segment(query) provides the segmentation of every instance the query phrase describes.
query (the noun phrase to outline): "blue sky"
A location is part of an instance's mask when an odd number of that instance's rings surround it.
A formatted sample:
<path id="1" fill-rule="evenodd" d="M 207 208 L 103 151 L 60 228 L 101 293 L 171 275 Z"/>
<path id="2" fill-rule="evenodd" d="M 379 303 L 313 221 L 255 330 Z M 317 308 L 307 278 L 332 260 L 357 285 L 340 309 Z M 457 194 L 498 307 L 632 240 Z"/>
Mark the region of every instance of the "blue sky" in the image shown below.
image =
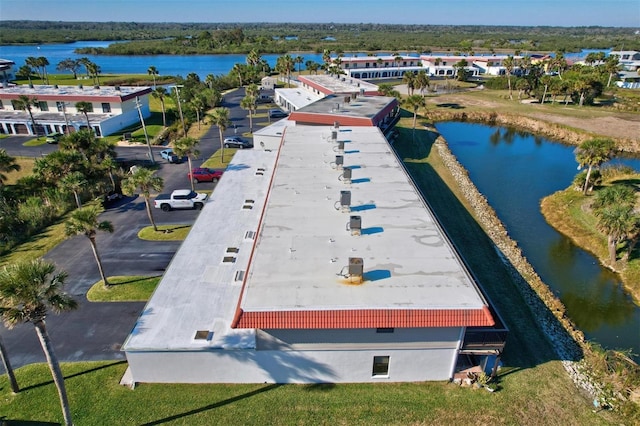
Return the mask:
<path id="1" fill-rule="evenodd" d="M 304 22 L 367 23 L 450 24 L 503 25 L 599 26 L 640 27 L 640 0 L 420 0 L 82 0 L 0 0 L 0 20 L 24 19 L 35 20 L 75 21 L 176 22 Z"/>

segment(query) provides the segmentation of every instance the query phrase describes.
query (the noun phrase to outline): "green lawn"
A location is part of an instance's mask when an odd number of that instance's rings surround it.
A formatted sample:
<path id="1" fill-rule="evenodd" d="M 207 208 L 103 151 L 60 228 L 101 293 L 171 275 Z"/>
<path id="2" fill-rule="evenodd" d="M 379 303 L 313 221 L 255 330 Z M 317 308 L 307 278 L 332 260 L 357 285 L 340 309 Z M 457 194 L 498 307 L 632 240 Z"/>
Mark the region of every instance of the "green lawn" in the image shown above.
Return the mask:
<path id="1" fill-rule="evenodd" d="M 105 288 L 102 280 L 93 285 L 89 290 L 87 294 L 87 299 L 92 302 L 136 301 L 147 301 L 155 289 L 161 278 L 160 276 L 151 277 L 141 276 L 114 276 L 107 278 L 110 284 L 110 288 Z"/>
<path id="2" fill-rule="evenodd" d="M 559 363 L 555 362 L 524 369 L 511 369 L 502 379 L 499 391 L 492 393 L 440 382 L 433 383 L 284 385 L 265 384 L 223 385 L 140 384 L 133 390 L 118 384 L 126 368 L 126 362 L 81 362 L 62 365 L 74 423 L 80 425 L 130 425 L 153 424 L 216 425 L 264 425 L 273 424 L 296 425 L 448 425 L 452 424 L 533 425 L 609 425 L 610 412 L 593 413 L 586 402 L 576 393 Z M 63 422 L 57 395 L 46 365 L 37 364 L 17 369 L 17 379 L 23 391 L 16 395 L 11 395 L 5 375 L 0 380 L 0 419 L 45 422 Z"/>
<path id="3" fill-rule="evenodd" d="M 185 239 L 191 228 L 191 225 L 157 225 L 158 232 L 151 226 L 145 227 L 138 232 L 138 238 L 151 241 L 180 241 Z M 201 193 L 206 191 L 197 191 Z"/>

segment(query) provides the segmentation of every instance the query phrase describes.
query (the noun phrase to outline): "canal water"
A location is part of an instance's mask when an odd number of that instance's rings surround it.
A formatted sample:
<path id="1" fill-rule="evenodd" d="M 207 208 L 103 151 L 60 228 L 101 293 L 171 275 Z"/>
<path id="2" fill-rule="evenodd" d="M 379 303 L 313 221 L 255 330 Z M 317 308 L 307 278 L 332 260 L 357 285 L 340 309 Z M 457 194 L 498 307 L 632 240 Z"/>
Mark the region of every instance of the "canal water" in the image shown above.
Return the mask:
<path id="1" fill-rule="evenodd" d="M 631 349 L 634 354 L 640 354 L 640 310 L 621 286 L 619 278 L 607 269 L 600 266 L 596 258 L 578 247 L 546 223 L 540 211 L 540 200 L 546 196 L 569 186 L 578 172 L 573 147 L 509 129 L 468 123 L 445 122 L 436 124 L 437 130 L 447 141 L 451 151 L 468 171 L 471 179 L 499 216 L 512 238 L 517 241 L 526 257 L 543 280 L 566 306 L 568 315 L 590 340 L 596 341 L 606 348 Z M 640 158 L 627 158 L 613 160 L 640 170 Z"/>

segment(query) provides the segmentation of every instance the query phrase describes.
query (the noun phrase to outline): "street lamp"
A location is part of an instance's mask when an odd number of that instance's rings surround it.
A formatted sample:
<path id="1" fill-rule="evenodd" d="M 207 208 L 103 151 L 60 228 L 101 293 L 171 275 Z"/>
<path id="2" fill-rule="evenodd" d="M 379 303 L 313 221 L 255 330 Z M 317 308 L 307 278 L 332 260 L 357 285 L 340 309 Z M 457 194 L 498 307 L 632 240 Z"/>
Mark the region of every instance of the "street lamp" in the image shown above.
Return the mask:
<path id="1" fill-rule="evenodd" d="M 141 110 L 141 103 L 138 96 L 136 96 L 135 100 L 135 104 L 138 111 L 139 116 L 143 129 L 147 146 L 148 146 L 148 155 L 150 159 L 152 164 L 155 164 L 155 162 L 148 135 L 144 119 Z"/>
<path id="2" fill-rule="evenodd" d="M 181 103 L 179 95 L 179 88 L 185 87 L 182 85 L 176 85 L 172 87 L 174 87 L 176 91 L 177 100 L 180 118 L 184 134 L 184 138 L 185 136 L 186 138 L 187 134 L 185 123 L 181 106 Z"/>

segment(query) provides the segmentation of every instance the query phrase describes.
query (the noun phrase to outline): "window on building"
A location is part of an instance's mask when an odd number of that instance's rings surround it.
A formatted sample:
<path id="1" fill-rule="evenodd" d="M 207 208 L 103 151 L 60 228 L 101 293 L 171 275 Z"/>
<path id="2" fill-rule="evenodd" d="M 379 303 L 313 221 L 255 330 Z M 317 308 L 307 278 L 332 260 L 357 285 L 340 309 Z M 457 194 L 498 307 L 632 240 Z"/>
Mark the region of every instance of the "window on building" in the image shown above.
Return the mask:
<path id="1" fill-rule="evenodd" d="M 4 107 L 2 102 L 0 99 L 0 109 L 4 109 Z"/>
<path id="2" fill-rule="evenodd" d="M 376 331 L 378 333 L 394 333 L 394 328 L 377 328 Z"/>
<path id="3" fill-rule="evenodd" d="M 56 105 L 58 112 L 63 112 L 64 110 L 64 102 L 60 101 L 58 101 L 57 100 Z"/>
<path id="4" fill-rule="evenodd" d="M 46 101 L 40 101 L 39 103 L 38 101 L 38 106 L 41 111 L 49 111 L 48 104 Z"/>
<path id="5" fill-rule="evenodd" d="M 372 377 L 388 377 L 389 373 L 389 366 L 390 356 L 374 356 L 373 364 L 373 368 Z"/>
<path id="6" fill-rule="evenodd" d="M 103 113 L 111 113 L 111 108 L 110 103 L 102 103 L 102 109 Z"/>

